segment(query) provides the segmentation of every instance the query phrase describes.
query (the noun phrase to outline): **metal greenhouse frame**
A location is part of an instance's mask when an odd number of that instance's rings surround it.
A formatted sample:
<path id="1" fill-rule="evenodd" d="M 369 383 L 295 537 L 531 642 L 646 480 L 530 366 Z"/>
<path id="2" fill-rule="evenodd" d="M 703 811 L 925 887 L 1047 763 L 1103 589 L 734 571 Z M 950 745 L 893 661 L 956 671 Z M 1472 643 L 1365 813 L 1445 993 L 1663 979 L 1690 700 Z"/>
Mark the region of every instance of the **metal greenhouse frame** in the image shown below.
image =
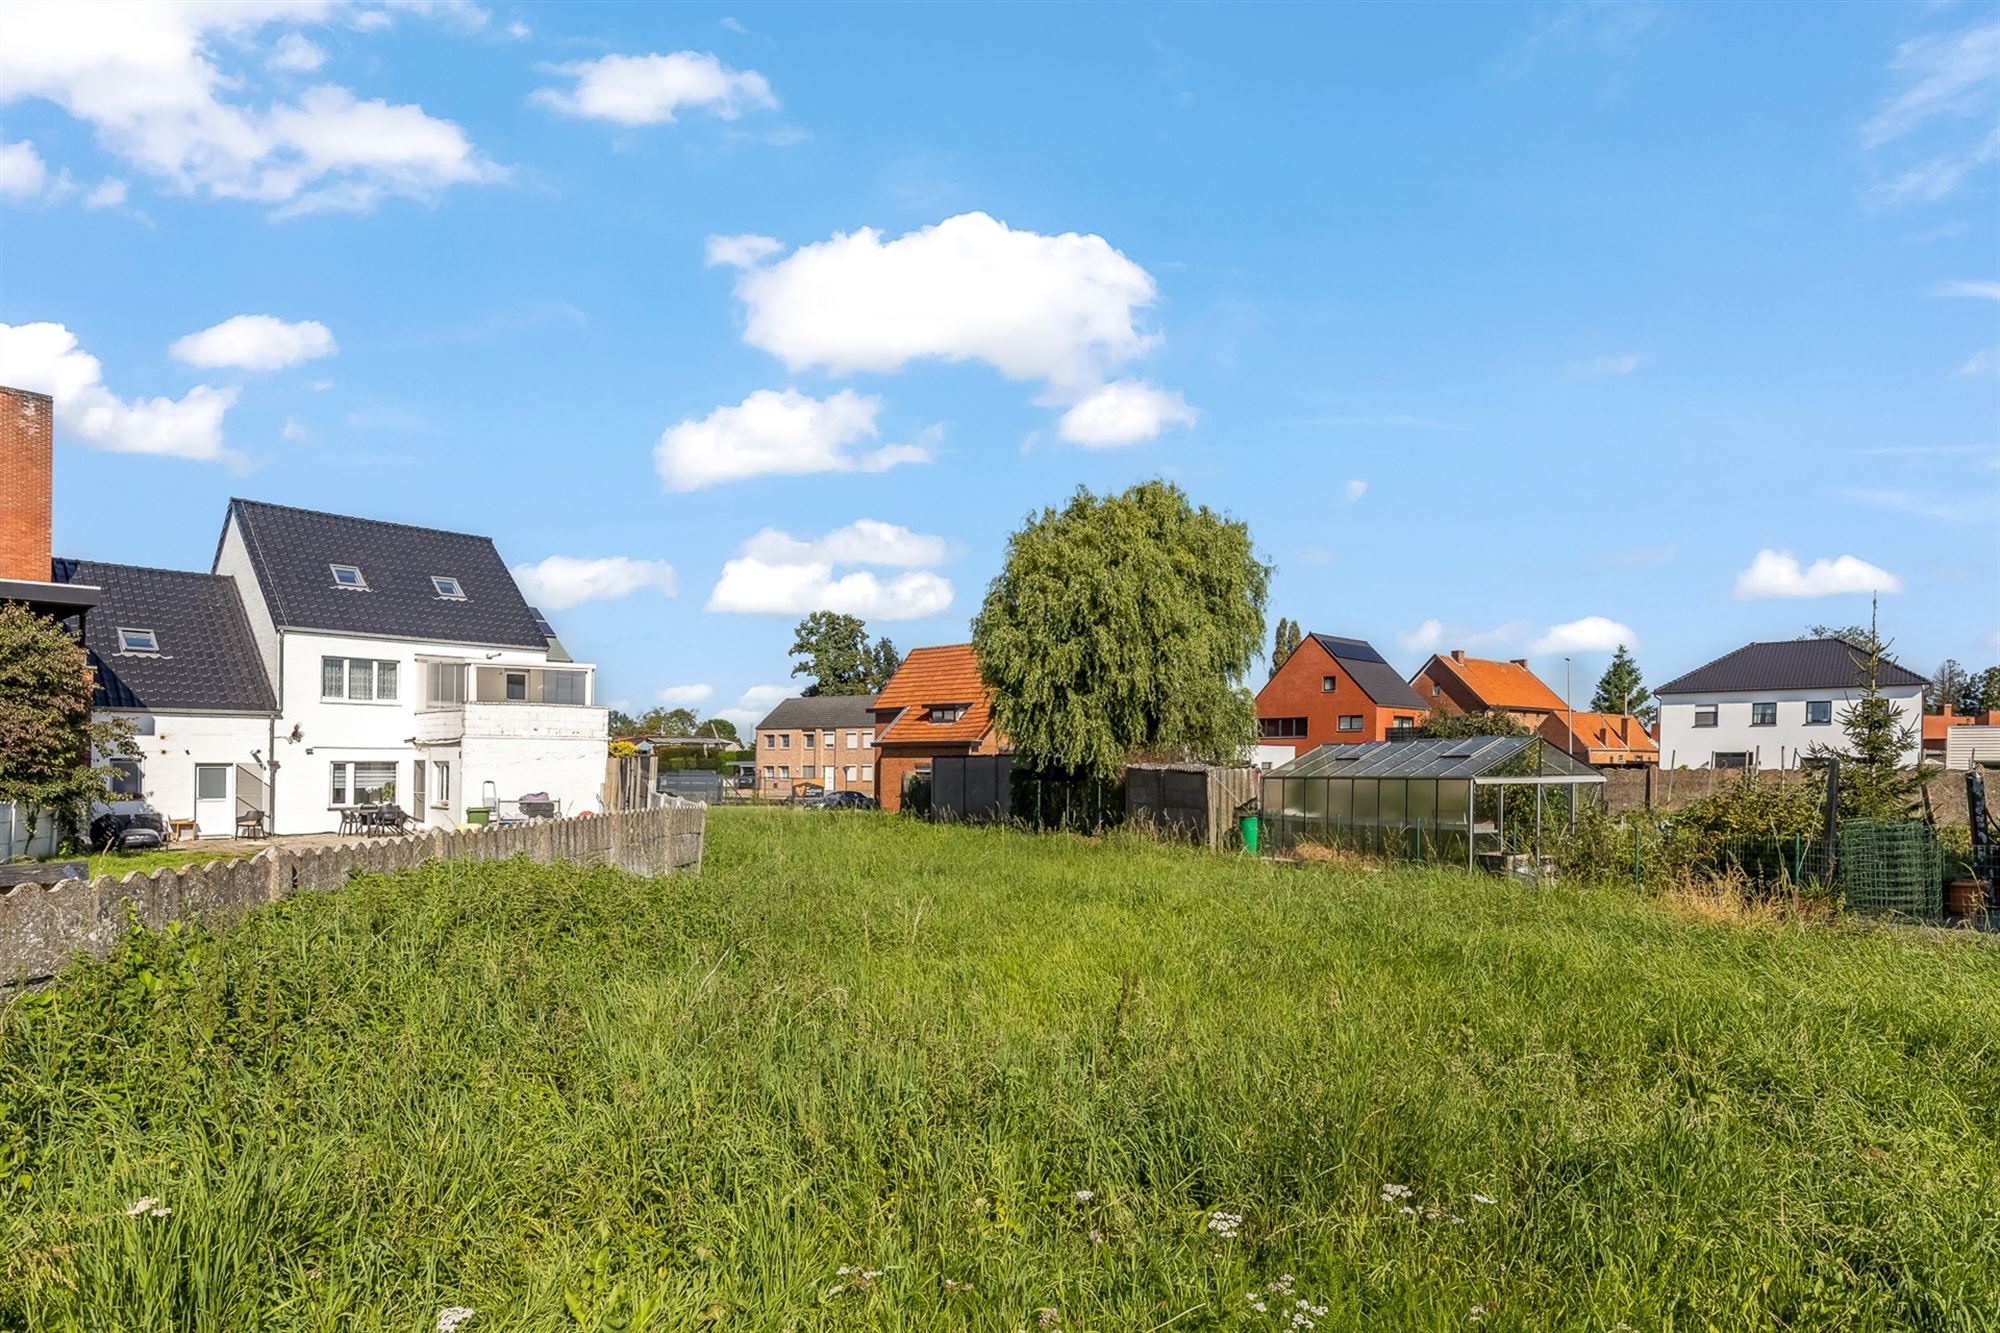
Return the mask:
<path id="1" fill-rule="evenodd" d="M 1320 746 L 1263 776 L 1261 801 L 1266 835 L 1273 848 L 1288 848 L 1304 841 L 1349 846 L 1365 852 L 1476 864 L 1481 856 L 1503 857 L 1530 841 L 1539 852 L 1545 817 L 1572 822 L 1580 799 L 1602 799 L 1604 776 L 1537 736 L 1429 738 Z"/>

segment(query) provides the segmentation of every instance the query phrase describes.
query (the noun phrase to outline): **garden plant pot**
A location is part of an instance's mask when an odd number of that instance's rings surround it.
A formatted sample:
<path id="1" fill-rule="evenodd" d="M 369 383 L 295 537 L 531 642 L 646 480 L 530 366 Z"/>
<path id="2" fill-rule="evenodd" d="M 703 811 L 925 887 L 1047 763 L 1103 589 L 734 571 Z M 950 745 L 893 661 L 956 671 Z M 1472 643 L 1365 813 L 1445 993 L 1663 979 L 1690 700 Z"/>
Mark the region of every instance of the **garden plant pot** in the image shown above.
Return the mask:
<path id="1" fill-rule="evenodd" d="M 1966 916 L 1981 912 L 1985 906 L 1985 883 L 1973 877 L 1948 881 L 1945 886 L 1945 907 L 1948 914 L 1956 916 Z"/>

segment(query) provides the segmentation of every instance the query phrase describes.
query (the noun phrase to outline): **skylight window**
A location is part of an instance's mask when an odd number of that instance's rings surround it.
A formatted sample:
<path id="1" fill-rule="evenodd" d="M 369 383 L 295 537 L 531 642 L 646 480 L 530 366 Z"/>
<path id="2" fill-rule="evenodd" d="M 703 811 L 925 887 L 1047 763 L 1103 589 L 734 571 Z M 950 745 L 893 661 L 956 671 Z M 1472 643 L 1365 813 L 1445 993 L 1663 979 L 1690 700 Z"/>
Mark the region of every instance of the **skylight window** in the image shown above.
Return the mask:
<path id="1" fill-rule="evenodd" d="M 455 577 L 434 575 L 430 577 L 435 590 L 440 599 L 464 600 L 466 595 L 459 581 Z"/>
<path id="2" fill-rule="evenodd" d="M 368 586 L 360 570 L 353 565 L 333 564 L 330 568 L 336 585 L 347 588 L 364 589 Z"/>
<path id="3" fill-rule="evenodd" d="M 155 653 L 159 651 L 157 636 L 152 629 L 119 627 L 118 632 L 120 651 L 134 653 Z"/>

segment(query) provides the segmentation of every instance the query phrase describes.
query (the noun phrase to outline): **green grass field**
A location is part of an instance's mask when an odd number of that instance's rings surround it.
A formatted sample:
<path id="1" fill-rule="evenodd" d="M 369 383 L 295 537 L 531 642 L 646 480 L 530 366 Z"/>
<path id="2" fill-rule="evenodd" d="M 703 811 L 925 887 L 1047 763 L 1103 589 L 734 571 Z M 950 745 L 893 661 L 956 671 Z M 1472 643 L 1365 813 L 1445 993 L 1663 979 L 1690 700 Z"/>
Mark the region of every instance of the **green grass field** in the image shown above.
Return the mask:
<path id="1" fill-rule="evenodd" d="M 1936 932 L 1706 920 L 1613 888 L 1536 890 L 1445 872 L 1280 867 L 1143 844 L 925 826 L 891 817 L 716 811 L 703 876 L 649 882 L 561 867 L 444 865 L 284 902 L 226 933 L 159 935 L 13 1003 L 0 1019 L 0 1328 L 41 1330 L 434 1329 L 448 1306 L 475 1310 L 460 1333 L 523 1329 L 1262 1329 L 1383 1330 L 1970 1330 L 2000 1328 L 2000 947 Z"/>

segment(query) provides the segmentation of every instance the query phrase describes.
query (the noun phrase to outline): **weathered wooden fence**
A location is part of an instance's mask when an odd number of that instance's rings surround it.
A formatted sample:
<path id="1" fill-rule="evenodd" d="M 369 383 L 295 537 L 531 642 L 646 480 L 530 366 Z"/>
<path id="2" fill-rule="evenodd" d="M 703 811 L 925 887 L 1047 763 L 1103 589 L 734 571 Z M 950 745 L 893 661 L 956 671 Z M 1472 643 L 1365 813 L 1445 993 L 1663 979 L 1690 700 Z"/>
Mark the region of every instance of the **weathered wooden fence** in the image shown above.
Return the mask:
<path id="1" fill-rule="evenodd" d="M 1133 764 L 1125 772 L 1125 809 L 1127 826 L 1147 827 L 1167 836 L 1185 839 L 1218 851 L 1236 824 L 1237 809 L 1258 799 L 1260 774 L 1256 768 L 1163 764 Z"/>
<path id="2" fill-rule="evenodd" d="M 706 810 L 699 806 L 680 806 L 503 827 L 441 831 L 298 850 L 277 846 L 250 857 L 92 880 L 23 885 L 0 891 L 0 984 L 50 976 L 79 953 L 101 958 L 127 929 L 128 905 L 139 924 L 156 929 L 181 920 L 217 924 L 238 918 L 257 906 L 299 893 L 336 891 L 357 874 L 387 874 L 435 860 L 500 861 L 523 855 L 536 862 L 612 866 L 646 877 L 700 869 Z"/>

